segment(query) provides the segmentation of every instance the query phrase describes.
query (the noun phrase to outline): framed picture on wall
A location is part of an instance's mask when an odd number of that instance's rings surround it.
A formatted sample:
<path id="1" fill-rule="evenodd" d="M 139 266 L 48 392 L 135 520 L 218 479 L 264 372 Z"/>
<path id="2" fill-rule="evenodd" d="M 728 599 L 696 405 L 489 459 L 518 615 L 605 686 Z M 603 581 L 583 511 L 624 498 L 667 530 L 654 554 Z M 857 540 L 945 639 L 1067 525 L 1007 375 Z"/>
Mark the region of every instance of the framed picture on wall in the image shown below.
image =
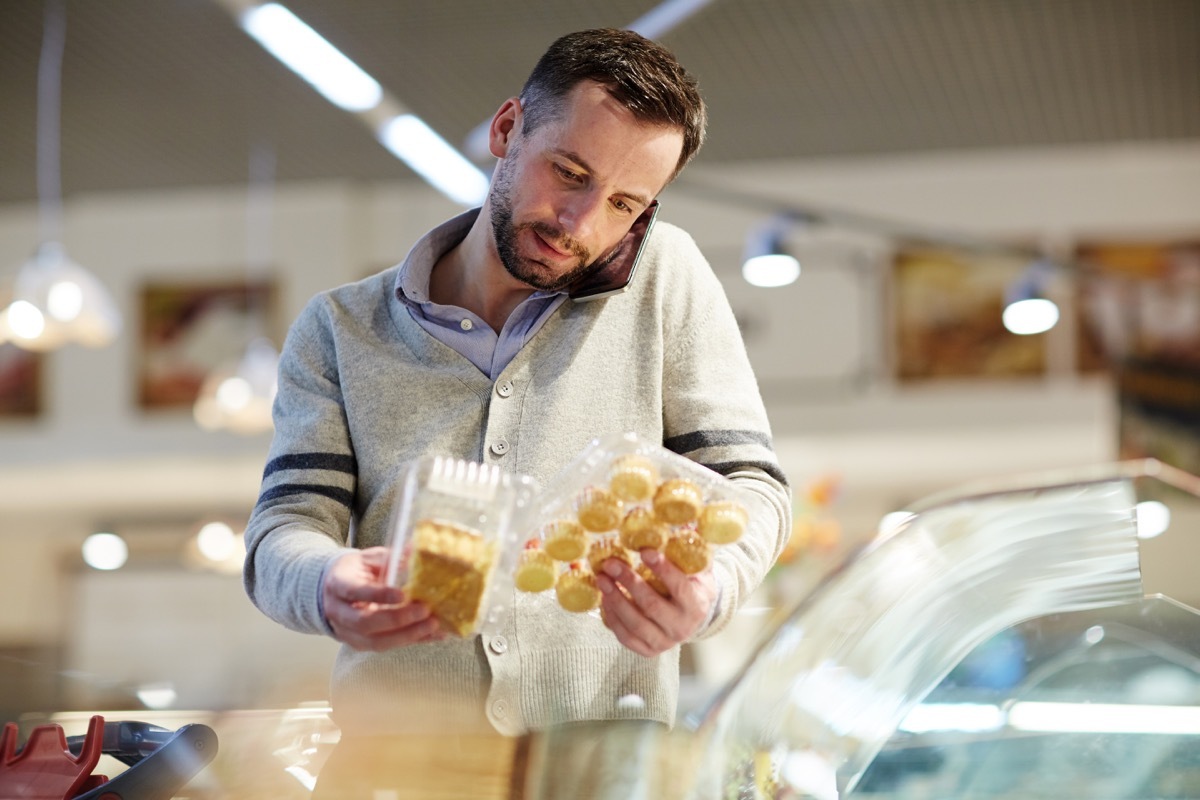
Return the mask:
<path id="1" fill-rule="evenodd" d="M 42 412 L 42 377 L 43 355 L 24 350 L 10 343 L 0 344 L 0 419 L 33 418 Z"/>
<path id="2" fill-rule="evenodd" d="M 1152 457 L 1200 475 L 1200 241 L 1140 242 L 1086 242 L 1077 247 L 1077 261 L 1084 269 L 1080 306 L 1081 341 L 1085 341 L 1114 374 L 1119 406 L 1118 452 L 1121 458 Z"/>
<path id="3" fill-rule="evenodd" d="M 271 280 L 243 281 L 225 281 L 181 283 L 155 282 L 145 284 L 141 289 L 139 299 L 140 329 L 136 362 L 139 405 L 145 409 L 184 409 L 192 406 L 207 375 L 214 370 L 238 361 L 254 337 L 271 335 L 275 321 L 276 287 Z"/>
<path id="4" fill-rule="evenodd" d="M 1010 378 L 1042 375 L 1047 367 L 1045 334 L 1018 336 L 1006 331 L 1002 320 L 1007 288 L 1024 274 L 1030 264 L 1025 259 L 1001 254 L 983 254 L 908 246 L 895 252 L 891 268 L 889 295 L 893 373 L 900 382 L 919 382 L 943 379 Z"/>

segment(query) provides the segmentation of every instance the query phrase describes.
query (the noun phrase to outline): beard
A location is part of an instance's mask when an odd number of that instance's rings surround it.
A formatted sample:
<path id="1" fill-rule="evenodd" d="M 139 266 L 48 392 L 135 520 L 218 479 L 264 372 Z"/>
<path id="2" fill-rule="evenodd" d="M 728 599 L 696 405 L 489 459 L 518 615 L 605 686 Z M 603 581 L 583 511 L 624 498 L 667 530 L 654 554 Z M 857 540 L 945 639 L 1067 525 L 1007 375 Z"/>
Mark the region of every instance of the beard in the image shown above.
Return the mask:
<path id="1" fill-rule="evenodd" d="M 589 250 L 560 228 L 541 221 L 514 224 L 512 212 L 512 176 L 504 167 L 506 162 L 501 162 L 489 199 L 492 228 L 499 259 L 507 272 L 516 279 L 540 291 L 555 292 L 562 290 L 604 265 L 606 258 L 594 263 Z M 526 229 L 562 250 L 567 250 L 578 260 L 564 272 L 556 272 L 553 266 L 521 255 L 518 250 L 518 237 Z"/>

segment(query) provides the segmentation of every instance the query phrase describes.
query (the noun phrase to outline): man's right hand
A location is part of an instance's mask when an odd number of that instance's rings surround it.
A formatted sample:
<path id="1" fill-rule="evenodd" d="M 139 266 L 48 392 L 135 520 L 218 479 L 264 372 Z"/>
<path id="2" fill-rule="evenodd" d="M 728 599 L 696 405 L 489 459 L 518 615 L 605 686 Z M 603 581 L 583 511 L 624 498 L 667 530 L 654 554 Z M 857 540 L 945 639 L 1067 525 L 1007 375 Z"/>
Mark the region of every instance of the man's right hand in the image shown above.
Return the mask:
<path id="1" fill-rule="evenodd" d="M 389 553 L 385 547 L 373 547 L 343 555 L 334 562 L 325 575 L 322 592 L 325 615 L 333 630 L 336 639 L 357 650 L 381 651 L 414 643 L 439 640 L 444 637 L 440 624 L 423 603 L 406 600 L 398 588 L 387 586 L 384 581 Z"/>

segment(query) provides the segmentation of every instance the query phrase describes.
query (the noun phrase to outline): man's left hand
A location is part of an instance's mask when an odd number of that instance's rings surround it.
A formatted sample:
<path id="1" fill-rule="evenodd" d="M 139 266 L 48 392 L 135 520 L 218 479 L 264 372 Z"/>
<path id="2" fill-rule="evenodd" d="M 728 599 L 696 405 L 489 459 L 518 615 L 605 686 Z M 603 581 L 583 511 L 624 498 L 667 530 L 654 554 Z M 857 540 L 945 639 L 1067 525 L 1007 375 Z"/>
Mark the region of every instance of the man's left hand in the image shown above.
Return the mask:
<path id="1" fill-rule="evenodd" d="M 669 591 L 669 595 L 664 597 L 637 575 L 629 565 L 615 558 L 608 559 L 596 579 L 602 594 L 602 608 L 604 621 L 624 646 L 648 658 L 656 656 L 687 640 L 697 633 L 708 619 L 718 596 L 718 588 L 711 568 L 694 575 L 686 575 L 657 551 L 647 550 L 642 553 L 642 561 L 659 578 Z"/>

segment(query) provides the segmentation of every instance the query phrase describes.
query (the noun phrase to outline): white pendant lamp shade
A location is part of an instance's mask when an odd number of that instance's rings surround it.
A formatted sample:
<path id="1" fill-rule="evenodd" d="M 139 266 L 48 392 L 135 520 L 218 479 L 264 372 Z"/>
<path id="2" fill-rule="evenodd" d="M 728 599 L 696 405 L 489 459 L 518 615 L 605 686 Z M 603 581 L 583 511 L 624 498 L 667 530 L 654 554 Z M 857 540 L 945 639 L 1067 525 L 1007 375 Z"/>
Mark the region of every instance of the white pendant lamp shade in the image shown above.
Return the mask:
<path id="1" fill-rule="evenodd" d="M 19 269 L 14 285 L 12 302 L 5 311 L 3 328 L 8 340 L 25 349 L 37 351 L 51 350 L 69 343 L 76 343 L 89 347 L 103 347 L 114 341 L 121 329 L 121 315 L 111 295 L 94 275 L 69 258 L 59 242 L 46 242 L 40 246 L 34 256 Z"/>
<path id="2" fill-rule="evenodd" d="M 206 377 L 193 408 L 194 420 L 205 430 L 228 430 L 238 434 L 251 435 L 269 431 L 273 428 L 272 411 L 277 385 L 278 353 L 270 340 L 260 337 L 250 342 L 240 362 L 229 367 L 215 370 Z"/>

